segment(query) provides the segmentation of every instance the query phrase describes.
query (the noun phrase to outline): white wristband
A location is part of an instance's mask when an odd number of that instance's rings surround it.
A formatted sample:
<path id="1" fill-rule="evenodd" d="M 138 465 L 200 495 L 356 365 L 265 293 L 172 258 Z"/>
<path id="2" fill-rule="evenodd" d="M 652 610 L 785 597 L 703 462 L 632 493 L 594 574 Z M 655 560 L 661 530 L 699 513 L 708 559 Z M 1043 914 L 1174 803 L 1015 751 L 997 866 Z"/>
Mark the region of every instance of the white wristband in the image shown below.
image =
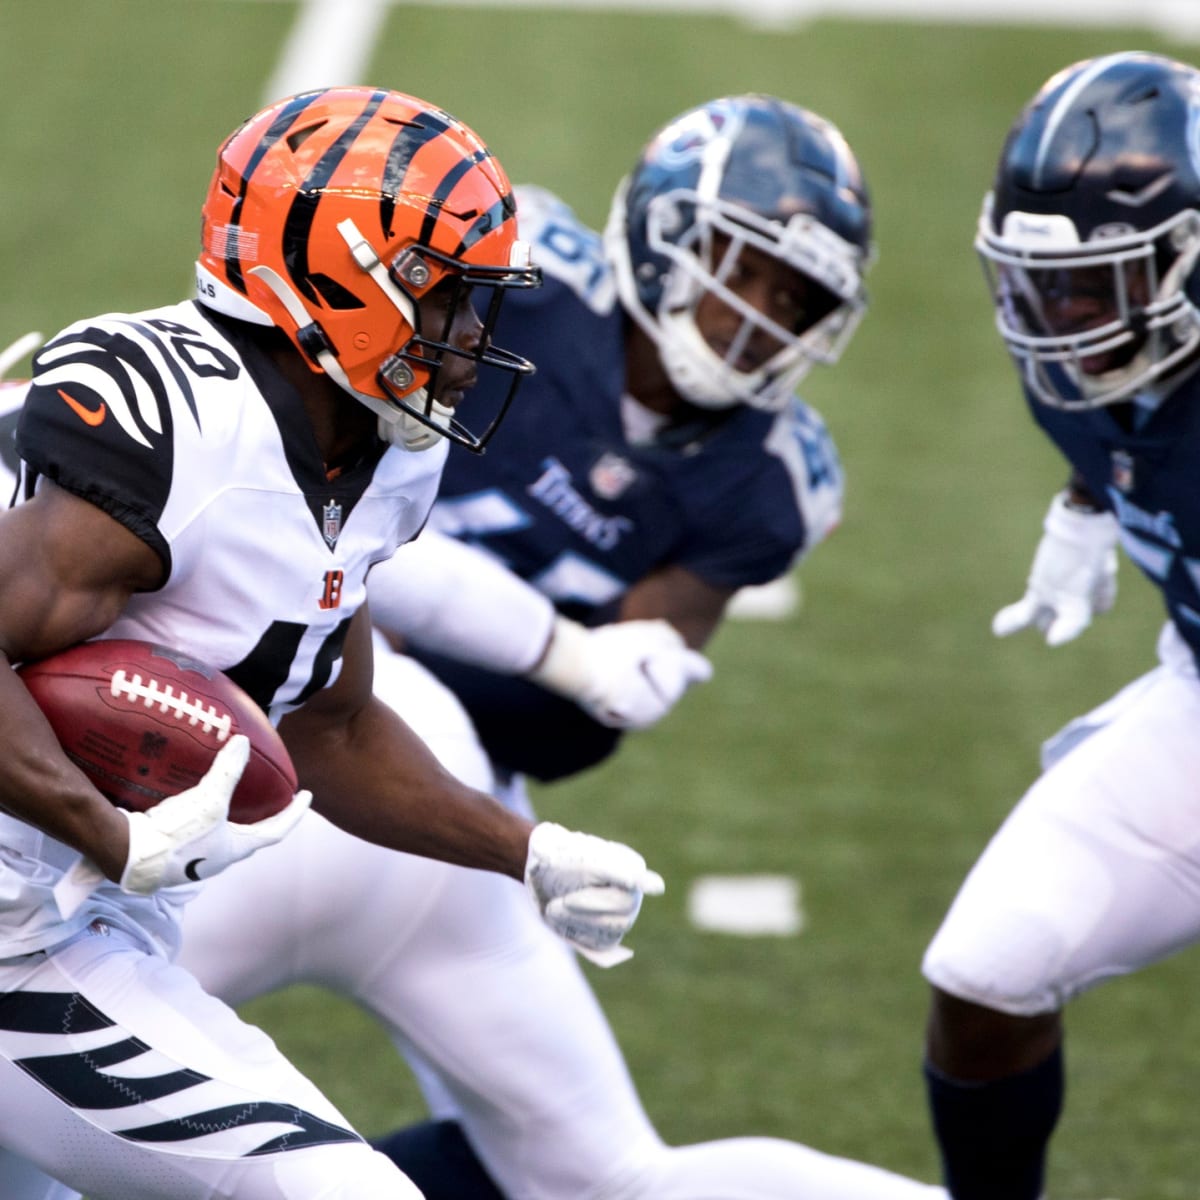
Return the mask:
<path id="1" fill-rule="evenodd" d="M 530 681 L 573 700 L 578 700 L 594 688 L 594 669 L 590 654 L 589 629 L 556 613 L 549 640 L 542 658 L 526 676 Z"/>

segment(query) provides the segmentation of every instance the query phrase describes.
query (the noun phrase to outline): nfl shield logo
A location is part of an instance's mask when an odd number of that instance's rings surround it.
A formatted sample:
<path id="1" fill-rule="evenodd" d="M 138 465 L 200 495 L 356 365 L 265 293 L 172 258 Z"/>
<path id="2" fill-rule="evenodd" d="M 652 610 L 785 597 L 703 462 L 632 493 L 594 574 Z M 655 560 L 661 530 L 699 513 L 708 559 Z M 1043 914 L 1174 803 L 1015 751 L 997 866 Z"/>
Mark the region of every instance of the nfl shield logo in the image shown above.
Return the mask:
<path id="1" fill-rule="evenodd" d="M 1120 450 L 1114 450 L 1111 455 L 1112 473 L 1112 483 L 1121 493 L 1126 494 L 1131 491 L 1134 485 L 1134 464 L 1132 456 L 1127 452 Z"/>
<path id="2" fill-rule="evenodd" d="M 592 466 L 589 476 L 590 485 L 594 493 L 603 499 L 612 500 L 620 496 L 632 483 L 636 477 L 636 470 L 626 459 L 612 452 L 605 452 Z"/>
<path id="3" fill-rule="evenodd" d="M 331 550 L 335 545 L 340 535 L 342 519 L 342 505 L 332 500 L 323 507 L 323 536 Z"/>

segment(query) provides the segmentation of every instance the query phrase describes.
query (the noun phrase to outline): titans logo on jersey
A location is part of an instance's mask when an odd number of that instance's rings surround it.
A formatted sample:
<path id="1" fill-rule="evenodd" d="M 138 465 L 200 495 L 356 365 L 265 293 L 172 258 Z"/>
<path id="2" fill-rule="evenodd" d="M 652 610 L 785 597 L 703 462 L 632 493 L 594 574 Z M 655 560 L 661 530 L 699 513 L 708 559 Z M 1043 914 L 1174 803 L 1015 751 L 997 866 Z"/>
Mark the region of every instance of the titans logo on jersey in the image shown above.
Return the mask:
<path id="1" fill-rule="evenodd" d="M 151 598 L 134 596 L 109 634 L 151 640 L 187 651 L 227 671 L 276 718 L 335 678 L 347 625 L 364 598 L 367 570 L 420 530 L 435 492 L 445 449 L 409 454 L 379 446 L 374 454 L 334 479 L 327 479 L 300 398 L 236 324 L 187 303 L 131 316 L 113 315 L 72 326 L 40 352 L 18 427 L 17 448 L 28 469 L 93 502 L 131 530 L 157 553 L 163 564 L 163 585 Z"/>
<path id="2" fill-rule="evenodd" d="M 740 406 L 717 413 L 696 411 L 692 422 L 657 430 L 624 419 L 624 320 L 598 235 L 583 226 L 563 203 L 540 189 L 518 188 L 521 229 L 544 273 L 541 290 L 509 296 L 496 338 L 538 364 L 492 445 L 482 458 L 452 450 L 431 523 L 450 535 L 481 544 L 550 597 L 562 611 L 589 624 L 611 617 L 628 588 L 664 563 L 683 566 L 714 587 L 732 589 L 775 579 L 833 528 L 841 512 L 842 474 L 836 450 L 818 414 L 798 401 L 780 415 Z M 520 756 L 507 733 L 489 738 L 489 711 L 518 711 L 514 683 L 467 678 L 469 673 L 441 660 L 425 659 L 464 698 L 495 760 L 545 778 L 557 773 Z"/>
<path id="3" fill-rule="evenodd" d="M 1131 404 L 1067 413 L 1030 400 L 1033 416 L 1084 478 L 1091 493 L 1106 502 L 1120 522 L 1122 546 L 1133 561 L 1161 591 L 1171 619 L 1200 662 L 1200 494 L 1195 483 L 1200 477 L 1200 376 L 1193 376 L 1175 389 L 1155 410 L 1142 410 Z"/>

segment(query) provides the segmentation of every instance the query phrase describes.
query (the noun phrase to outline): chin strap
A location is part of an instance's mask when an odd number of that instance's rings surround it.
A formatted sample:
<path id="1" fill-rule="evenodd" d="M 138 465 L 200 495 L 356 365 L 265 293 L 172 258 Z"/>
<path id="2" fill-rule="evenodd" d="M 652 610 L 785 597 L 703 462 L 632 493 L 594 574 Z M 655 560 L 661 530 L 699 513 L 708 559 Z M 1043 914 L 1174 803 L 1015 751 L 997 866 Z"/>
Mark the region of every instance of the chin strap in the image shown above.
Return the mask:
<path id="1" fill-rule="evenodd" d="M 301 335 L 310 328 L 320 336 L 311 340 L 316 344 L 311 352 L 322 369 L 341 388 L 375 413 L 378 419 L 378 436 L 387 443 L 414 452 L 430 449 L 441 440 L 442 434 L 398 406 L 355 389 L 319 330 L 317 323 L 312 321 L 299 298 L 282 277 L 268 266 L 257 266 L 248 273 L 258 278 L 272 291 L 296 324 Z M 430 404 L 430 416 L 448 423 L 454 410 L 435 401 Z M 425 400 L 424 389 L 412 394 L 419 404 Z"/>

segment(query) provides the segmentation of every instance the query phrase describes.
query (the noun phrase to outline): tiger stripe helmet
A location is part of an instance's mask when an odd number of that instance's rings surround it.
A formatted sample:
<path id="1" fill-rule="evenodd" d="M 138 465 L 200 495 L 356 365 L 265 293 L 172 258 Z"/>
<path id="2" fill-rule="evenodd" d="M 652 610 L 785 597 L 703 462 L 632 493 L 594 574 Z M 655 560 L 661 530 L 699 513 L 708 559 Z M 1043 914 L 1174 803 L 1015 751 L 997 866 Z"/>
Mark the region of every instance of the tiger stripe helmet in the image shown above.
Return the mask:
<path id="1" fill-rule="evenodd" d="M 313 90 L 280 100 L 245 121 L 222 144 L 203 209 L 201 252 L 197 261 L 197 300 L 221 314 L 283 330 L 313 370 L 325 374 L 379 416 L 381 437 L 411 449 L 423 449 L 445 436 L 478 452 L 490 438 L 532 363 L 492 344 L 491 337 L 505 290 L 539 285 L 527 245 L 517 238 L 516 207 L 508 177 L 497 159 L 473 131 L 446 112 L 403 93 L 362 87 Z M 433 396 L 437 370 L 447 355 L 465 356 L 511 375 L 507 399 L 482 433 L 475 434 Z M 469 291 L 482 314 L 483 332 L 476 347 L 468 351 L 450 344 L 446 329 L 422 329 L 417 301 L 445 280 Z"/>

